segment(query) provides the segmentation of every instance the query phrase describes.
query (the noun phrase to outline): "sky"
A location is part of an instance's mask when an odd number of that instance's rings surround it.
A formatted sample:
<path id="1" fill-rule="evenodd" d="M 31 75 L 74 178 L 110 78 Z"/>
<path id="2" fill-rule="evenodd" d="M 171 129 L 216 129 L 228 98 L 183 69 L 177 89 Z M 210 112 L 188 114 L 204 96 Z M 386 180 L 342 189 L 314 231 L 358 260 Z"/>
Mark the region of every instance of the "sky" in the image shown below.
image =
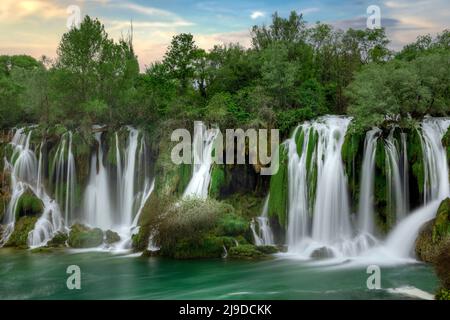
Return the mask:
<path id="1" fill-rule="evenodd" d="M 161 60 L 173 35 L 183 32 L 191 32 L 199 47 L 210 49 L 216 44 L 222 44 L 239 42 L 242 46 L 250 46 L 250 30 L 253 25 L 270 24 L 272 14 L 276 11 L 282 16 L 287 17 L 292 10 L 303 13 L 305 20 L 311 25 L 318 21 L 331 24 L 341 29 L 366 27 L 368 5 L 375 5 L 380 8 L 381 23 L 391 41 L 390 47 L 398 51 L 402 46 L 415 40 L 418 35 L 427 34 L 435 34 L 450 27 L 450 0 L 391 0 L 385 1 L 367 0 L 348 0 L 344 1 L 332 0 L 286 0 L 282 1 L 266 0 L 124 0 L 0 0 L 0 54 L 28 54 L 38 58 L 43 55 L 54 58 L 62 34 L 68 31 L 67 21 L 74 14 L 72 8 L 79 8 L 81 16 L 88 15 L 99 18 L 109 35 L 116 40 L 128 33 L 132 20 L 134 45 L 142 70 L 154 61 Z"/>

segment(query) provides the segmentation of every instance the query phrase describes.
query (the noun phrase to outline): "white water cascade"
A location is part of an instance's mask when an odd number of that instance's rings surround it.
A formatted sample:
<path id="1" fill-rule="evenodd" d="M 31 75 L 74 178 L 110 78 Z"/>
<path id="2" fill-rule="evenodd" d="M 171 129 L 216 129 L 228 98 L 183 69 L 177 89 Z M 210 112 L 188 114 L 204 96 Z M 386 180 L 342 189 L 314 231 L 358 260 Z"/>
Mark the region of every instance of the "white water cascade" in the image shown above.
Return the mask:
<path id="1" fill-rule="evenodd" d="M 251 225 L 251 229 L 254 237 L 255 245 L 274 245 L 274 238 L 273 233 L 271 229 L 268 217 L 268 207 L 269 199 L 270 195 L 268 195 L 265 200 L 262 211 L 262 213 L 259 217 L 255 218 L 258 225 L 258 232 L 256 229 L 255 220 L 252 220 Z"/>
<path id="2" fill-rule="evenodd" d="M 327 256 L 355 256 L 364 251 L 375 243 L 374 237 L 369 233 L 357 233 L 352 226 L 350 219 L 350 209 L 347 182 L 341 154 L 341 150 L 350 119 L 337 116 L 325 116 L 315 121 L 306 123 L 298 127 L 291 138 L 285 142 L 288 149 L 288 188 L 289 192 L 288 203 L 288 220 L 287 235 L 288 253 L 308 258 L 316 252 L 321 254 L 325 251 Z M 314 189 L 313 182 L 315 169 L 317 173 L 317 185 Z M 302 139 L 297 138 L 298 134 L 302 134 Z M 314 200 L 310 198 L 314 195 Z"/>
<path id="3" fill-rule="evenodd" d="M 395 212 L 396 216 L 396 223 L 404 219 L 408 211 L 408 180 L 407 167 L 406 140 L 404 132 L 401 135 L 400 147 L 398 142 L 394 137 L 395 128 L 391 130 L 391 131 L 388 137 L 385 141 L 386 163 L 387 188 L 389 197 L 388 202 L 390 206 L 390 212 Z"/>
<path id="4" fill-rule="evenodd" d="M 30 139 L 33 127 L 15 130 L 11 143 L 13 151 L 9 159 L 5 159 L 5 170 L 11 174 L 11 197 L 2 223 L 5 225 L 0 242 L 0 246 L 5 244 L 14 230 L 17 207 L 20 197 L 26 192 L 32 192 L 43 204 L 43 211 L 27 238 L 30 248 L 45 245 L 58 232 L 67 232 L 71 224 L 78 222 L 105 230 L 110 229 L 119 233 L 122 241 L 114 247 L 131 248 L 131 235 L 136 232 L 140 215 L 154 187 L 154 181 L 150 175 L 150 161 L 144 135 L 134 128 L 128 127 L 118 132 L 128 134 L 124 139 L 124 146 L 120 147 L 120 141 L 116 132 L 116 145 L 108 146 L 110 153 L 115 150 L 116 167 L 111 163 L 111 159 L 107 157 L 103 127 L 93 126 L 96 147 L 90 158 L 90 170 L 86 186 L 77 185 L 76 164 L 74 153 L 73 136 L 72 132 L 63 133 L 56 145 L 43 139 L 36 148 L 39 153 L 38 160 L 30 145 Z M 84 191 L 81 203 L 77 200 L 79 188 Z M 54 154 L 46 148 L 55 146 Z"/>
<path id="5" fill-rule="evenodd" d="M 110 190 L 110 184 L 108 172 L 104 164 L 103 146 L 101 138 L 102 132 L 95 132 L 94 136 L 97 143 L 97 150 L 91 157 L 89 181 L 85 191 L 84 204 L 84 220 L 88 225 L 98 227 L 102 229 L 110 229 L 114 226 L 113 217 L 113 209 L 111 205 Z M 99 129 L 98 127 L 93 129 Z"/>
<path id="6" fill-rule="evenodd" d="M 207 129 L 203 122 L 195 121 L 194 126 L 193 153 L 192 157 L 193 161 L 193 168 L 192 177 L 183 195 L 183 198 L 195 198 L 206 199 L 208 195 L 209 185 L 211 177 L 211 167 L 213 158 L 212 154 L 215 140 L 218 134 L 218 129 L 213 129 L 207 130 Z"/>
<path id="7" fill-rule="evenodd" d="M 150 179 L 148 169 L 149 159 L 147 159 L 147 150 L 144 137 L 139 131 L 131 127 L 127 127 L 128 135 L 126 142 L 126 148 L 121 148 L 118 133 L 115 134 L 115 145 L 109 148 L 115 148 L 116 172 L 116 182 L 113 178 L 113 173 L 104 164 L 102 133 L 97 131 L 94 136 L 98 144 L 98 150 L 92 156 L 89 182 L 85 194 L 84 206 L 85 218 L 84 222 L 88 224 L 105 230 L 110 229 L 117 231 L 123 237 L 130 238 L 132 231 L 137 225 L 137 221 L 145 203 L 153 189 L 154 183 Z M 115 189 L 117 196 L 111 196 Z"/>
<path id="8" fill-rule="evenodd" d="M 380 131 L 378 128 L 374 128 L 366 133 L 364 148 L 364 155 L 362 164 L 361 183 L 361 187 L 360 192 L 358 218 L 360 232 L 370 234 L 374 234 L 374 210 L 373 206 L 374 188 L 375 162 L 375 157 L 378 135 Z"/>
<path id="9" fill-rule="evenodd" d="M 426 194 L 424 206 L 414 211 L 397 226 L 391 233 L 387 239 L 384 248 L 392 255 L 401 258 L 406 258 L 411 257 L 413 250 L 414 244 L 420 229 L 424 224 L 435 216 L 438 206 L 443 199 L 450 196 L 449 175 L 449 169 L 447 163 L 447 158 L 446 151 L 441 142 L 443 137 L 450 125 L 450 119 L 446 118 L 430 118 L 424 120 L 421 125 L 420 131 L 425 170 L 425 181 L 424 189 Z"/>
<path id="10" fill-rule="evenodd" d="M 16 218 L 16 211 L 19 199 L 27 191 L 32 192 L 36 197 L 42 201 L 44 210 L 41 216 L 37 221 L 33 229 L 28 235 L 28 243 L 30 247 L 45 245 L 57 232 L 65 230 L 59 206 L 45 191 L 41 184 L 41 172 L 42 154 L 40 151 L 39 161 L 39 165 L 34 152 L 30 148 L 31 128 L 26 135 L 24 127 L 16 130 L 12 139 L 11 144 L 14 150 L 10 159 L 5 159 L 5 168 L 11 173 L 11 179 L 12 195 L 9 203 L 4 221 L 6 228 L 0 241 L 0 245 L 4 245 L 12 234 Z"/>

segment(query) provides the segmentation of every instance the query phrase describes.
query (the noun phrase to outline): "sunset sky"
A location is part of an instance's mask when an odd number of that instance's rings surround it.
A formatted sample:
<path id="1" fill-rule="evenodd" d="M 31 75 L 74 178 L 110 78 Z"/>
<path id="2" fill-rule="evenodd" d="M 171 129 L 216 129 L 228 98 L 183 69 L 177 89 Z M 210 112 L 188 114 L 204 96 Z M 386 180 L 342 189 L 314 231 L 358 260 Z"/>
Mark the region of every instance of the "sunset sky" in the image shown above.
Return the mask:
<path id="1" fill-rule="evenodd" d="M 125 0 L 0 0 L 0 54 L 29 54 L 38 58 L 43 54 L 55 58 L 56 49 L 62 34 L 67 31 L 68 6 L 75 5 L 81 9 L 81 14 L 99 18 L 104 24 L 109 35 L 116 39 L 127 32 L 132 20 L 134 29 L 134 44 L 142 69 L 153 61 L 161 59 L 169 42 L 174 34 L 182 32 L 192 32 L 198 45 L 209 50 L 214 44 L 238 42 L 245 46 L 249 45 L 249 35 L 251 27 L 256 24 L 270 23 L 270 15 L 277 10 L 281 16 L 287 16 L 291 10 L 302 12 L 307 22 L 312 24 L 317 21 L 329 23 L 344 30 L 349 27 L 358 28 L 365 28 L 367 15 L 366 10 L 369 5 L 378 5 L 381 9 L 381 23 L 392 41 L 391 48 L 398 49 L 422 34 L 435 34 L 449 27 L 450 7 L 448 0 L 413 0 L 371 1 L 358 0 L 338 1 L 334 0 L 304 1 L 269 1 L 239 0 L 217 1 L 179 0 Z"/>

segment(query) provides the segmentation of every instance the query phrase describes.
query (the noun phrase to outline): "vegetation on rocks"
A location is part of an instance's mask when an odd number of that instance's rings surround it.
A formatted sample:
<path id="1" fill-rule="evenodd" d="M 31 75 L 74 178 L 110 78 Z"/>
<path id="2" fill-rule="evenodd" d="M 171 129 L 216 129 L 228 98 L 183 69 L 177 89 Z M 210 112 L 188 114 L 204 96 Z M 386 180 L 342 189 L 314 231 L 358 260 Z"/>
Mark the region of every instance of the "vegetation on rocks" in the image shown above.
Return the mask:
<path id="1" fill-rule="evenodd" d="M 37 197 L 30 191 L 26 191 L 19 199 L 17 205 L 15 214 L 16 218 L 16 219 L 23 216 L 39 216 L 42 214 L 44 206 L 43 205 L 42 201 Z"/>
<path id="2" fill-rule="evenodd" d="M 281 228 L 284 229 L 287 224 L 287 200 L 288 194 L 287 189 L 288 183 L 288 174 L 287 169 L 288 163 L 288 156 L 287 151 L 284 145 L 280 145 L 278 150 L 279 154 L 279 168 L 276 174 L 271 176 L 270 187 L 269 211 L 268 213 L 270 218 L 275 218 Z"/>
<path id="3" fill-rule="evenodd" d="M 98 228 L 90 228 L 81 224 L 74 224 L 71 228 L 68 239 L 68 243 L 70 247 L 75 248 L 88 248 L 100 246 L 103 242 L 104 235 L 102 230 Z"/>
<path id="4" fill-rule="evenodd" d="M 10 236 L 4 247 L 15 247 L 24 248 L 28 247 L 28 241 L 27 243 L 29 233 L 33 230 L 38 217 L 34 216 L 23 216 L 16 221 L 13 232 Z"/>

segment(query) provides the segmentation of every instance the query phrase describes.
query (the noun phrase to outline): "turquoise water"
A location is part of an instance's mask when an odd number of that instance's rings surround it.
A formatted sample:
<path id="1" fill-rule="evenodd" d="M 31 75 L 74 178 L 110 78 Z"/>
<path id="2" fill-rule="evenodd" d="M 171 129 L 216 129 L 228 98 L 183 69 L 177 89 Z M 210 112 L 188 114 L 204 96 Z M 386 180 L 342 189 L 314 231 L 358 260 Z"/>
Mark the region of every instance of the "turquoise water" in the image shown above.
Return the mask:
<path id="1" fill-rule="evenodd" d="M 381 290 L 367 290 L 366 283 L 368 275 L 364 267 L 352 268 L 317 267 L 307 262 L 282 258 L 260 261 L 240 261 L 223 259 L 182 261 L 169 259 L 133 257 L 102 252 L 78 253 L 69 253 L 65 251 L 49 253 L 35 253 L 0 248 L 0 299 L 405 299 L 410 297 L 396 293 L 391 293 L 389 288 L 412 286 L 431 293 L 438 287 L 438 281 L 431 267 L 424 264 L 412 264 L 393 267 L 381 267 Z M 66 284 L 67 277 L 66 270 L 69 265 L 78 265 L 81 270 L 81 290 L 68 290 Z"/>

